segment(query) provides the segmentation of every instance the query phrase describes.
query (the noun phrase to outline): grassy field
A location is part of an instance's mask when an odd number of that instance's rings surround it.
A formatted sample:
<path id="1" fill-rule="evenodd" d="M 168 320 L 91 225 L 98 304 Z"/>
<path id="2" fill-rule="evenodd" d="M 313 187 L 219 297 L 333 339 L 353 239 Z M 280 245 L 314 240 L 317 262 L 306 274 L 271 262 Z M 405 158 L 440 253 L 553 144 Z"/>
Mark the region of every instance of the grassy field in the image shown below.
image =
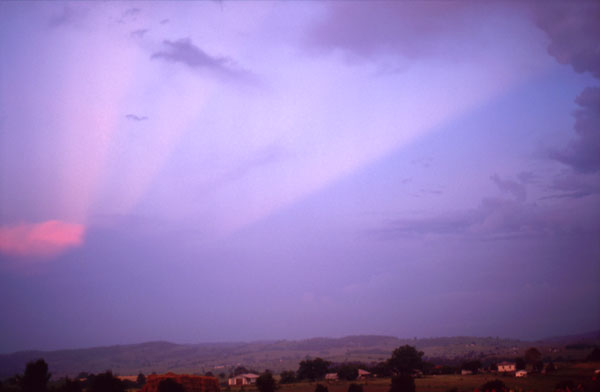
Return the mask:
<path id="1" fill-rule="evenodd" d="M 435 375 L 416 379 L 417 392 L 444 392 L 455 388 L 459 391 L 472 391 L 488 381 L 498 378 L 506 384 L 512 391 L 532 391 L 541 392 L 554 391 L 556 384 L 564 380 L 571 380 L 586 387 L 585 391 L 598 389 L 592 389 L 592 385 L 598 388 L 598 381 L 593 382 L 594 370 L 600 368 L 600 362 L 565 365 L 553 374 L 547 375 L 536 374 L 523 378 L 516 378 L 512 376 L 504 376 L 492 374 L 481 374 L 465 376 L 457 375 Z M 379 379 L 357 382 L 362 385 L 364 392 L 388 392 L 390 387 L 390 378 L 386 379 Z M 314 392 L 317 382 L 313 383 L 302 383 L 282 385 L 278 392 Z M 328 383 L 320 382 L 328 387 L 328 392 L 347 392 L 350 382 L 344 382 Z M 230 392 L 243 392 L 241 387 L 230 388 Z M 256 392 L 255 388 L 244 387 L 244 392 Z M 222 391 L 227 392 L 228 388 L 222 388 Z"/>

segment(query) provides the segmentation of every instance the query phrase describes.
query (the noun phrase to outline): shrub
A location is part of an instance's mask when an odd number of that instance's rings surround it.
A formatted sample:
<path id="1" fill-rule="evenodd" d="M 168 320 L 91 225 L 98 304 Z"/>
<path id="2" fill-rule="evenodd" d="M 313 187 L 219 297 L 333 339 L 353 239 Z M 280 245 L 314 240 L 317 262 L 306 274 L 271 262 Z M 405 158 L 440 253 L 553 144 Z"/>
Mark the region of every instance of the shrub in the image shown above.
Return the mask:
<path id="1" fill-rule="evenodd" d="M 398 375 L 391 378 L 391 385 L 390 392 L 415 392 L 416 388 L 414 380 L 411 376 L 407 375 Z"/>
<path id="2" fill-rule="evenodd" d="M 494 380 L 490 381 L 489 381 L 482 385 L 480 388 L 482 392 L 491 391 L 501 392 L 506 390 L 506 385 L 501 380 L 497 379 Z"/>
<path id="3" fill-rule="evenodd" d="M 351 383 L 348 388 L 348 392 L 363 392 L 363 386 L 355 383 Z"/>
<path id="4" fill-rule="evenodd" d="M 328 392 L 328 388 L 325 386 L 321 384 L 317 384 L 315 388 L 315 392 Z"/>

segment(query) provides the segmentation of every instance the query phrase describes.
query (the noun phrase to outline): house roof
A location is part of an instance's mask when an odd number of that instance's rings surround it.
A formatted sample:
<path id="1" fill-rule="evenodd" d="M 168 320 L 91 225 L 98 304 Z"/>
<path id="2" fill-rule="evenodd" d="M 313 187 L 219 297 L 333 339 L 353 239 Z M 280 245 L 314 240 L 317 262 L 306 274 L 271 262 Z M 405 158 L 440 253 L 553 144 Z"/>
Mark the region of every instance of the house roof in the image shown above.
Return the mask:
<path id="1" fill-rule="evenodd" d="M 371 373 L 363 369 L 358 369 L 358 374 L 359 376 L 364 375 L 370 375 Z"/>

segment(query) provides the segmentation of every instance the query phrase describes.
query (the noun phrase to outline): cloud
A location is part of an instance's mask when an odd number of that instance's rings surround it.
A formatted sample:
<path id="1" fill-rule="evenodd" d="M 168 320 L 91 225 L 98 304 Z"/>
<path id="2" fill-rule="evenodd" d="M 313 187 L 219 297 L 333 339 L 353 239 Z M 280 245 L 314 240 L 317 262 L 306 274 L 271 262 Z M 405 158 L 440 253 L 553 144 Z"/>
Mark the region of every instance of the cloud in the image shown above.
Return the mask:
<path id="1" fill-rule="evenodd" d="M 132 37 L 137 38 L 143 38 L 143 36 L 150 30 L 146 29 L 136 29 L 138 30 L 131 31 L 130 34 Z"/>
<path id="2" fill-rule="evenodd" d="M 575 199 L 593 195 L 600 194 L 600 179 L 598 175 L 583 174 L 575 172 L 571 172 L 566 174 L 562 174 L 554 177 L 552 183 L 549 187 L 550 192 L 551 191 L 555 193 L 541 198 L 542 200 L 549 199 Z"/>
<path id="3" fill-rule="evenodd" d="M 211 56 L 198 47 L 193 44 L 190 39 L 180 39 L 175 41 L 163 40 L 164 50 L 153 53 L 150 59 L 162 59 L 169 62 L 180 63 L 184 64 L 191 68 L 198 69 L 210 69 L 231 76 L 243 74 L 243 71 L 237 69 L 233 61 L 227 57 L 215 56 Z"/>
<path id="4" fill-rule="evenodd" d="M 600 3 L 593 1 L 573 1 L 571 2 L 532 2 L 535 22 L 548 36 L 550 40 L 548 51 L 560 64 L 570 64 L 577 73 L 591 72 L 596 78 L 600 78 L 600 47 L 597 42 L 600 35 Z"/>
<path id="5" fill-rule="evenodd" d="M 148 119 L 148 117 L 146 116 L 140 116 L 133 114 L 128 114 L 125 116 L 128 120 L 137 121 L 143 121 Z"/>
<path id="6" fill-rule="evenodd" d="M 503 179 L 497 174 L 493 174 L 490 178 L 503 193 L 507 193 L 511 195 L 518 201 L 522 202 L 526 200 L 526 189 L 524 185 L 516 181 L 511 180 L 507 179 Z"/>
<path id="7" fill-rule="evenodd" d="M 485 26 L 482 15 L 494 14 L 490 9 L 499 5 L 485 5 L 462 2 L 411 2 L 393 1 L 389 2 L 328 2 L 325 17 L 318 21 L 309 32 L 307 38 L 308 46 L 326 50 L 339 49 L 362 58 L 369 58 L 390 53 L 410 59 L 434 55 L 461 57 L 461 53 L 470 53 L 484 47 L 485 38 L 478 34 Z"/>
<path id="8" fill-rule="evenodd" d="M 60 13 L 56 14 L 50 18 L 49 23 L 50 28 L 56 28 L 62 26 L 67 25 L 73 22 L 77 17 L 76 13 L 74 9 L 70 7 L 64 6 Z"/>
<path id="9" fill-rule="evenodd" d="M 37 257 L 52 257 L 70 248 L 78 246 L 82 244 L 85 231 L 85 227 L 81 224 L 64 222 L 55 220 L 50 220 L 38 223 L 23 223 L 10 226 L 6 226 L 0 227 L 0 253 L 9 255 L 26 257 L 30 256 Z"/>
<path id="10" fill-rule="evenodd" d="M 574 101 L 581 107 L 574 112 L 575 122 L 575 129 L 577 136 L 567 147 L 561 150 L 550 152 L 550 157 L 571 167 L 579 172 L 585 173 L 600 172 L 600 87 L 587 87 Z"/>
<path id="11" fill-rule="evenodd" d="M 462 210 L 437 215 L 412 218 L 401 218 L 388 221 L 379 229 L 374 232 L 377 237 L 384 238 L 410 237 L 431 235 L 470 238 L 485 240 L 495 240 L 575 233 L 600 233 L 600 211 L 595 207 L 599 201 L 597 197 L 593 197 L 575 202 L 568 200 L 560 203 L 548 204 L 523 203 L 517 201 L 498 198 L 484 198 L 478 207 L 472 209 Z"/>

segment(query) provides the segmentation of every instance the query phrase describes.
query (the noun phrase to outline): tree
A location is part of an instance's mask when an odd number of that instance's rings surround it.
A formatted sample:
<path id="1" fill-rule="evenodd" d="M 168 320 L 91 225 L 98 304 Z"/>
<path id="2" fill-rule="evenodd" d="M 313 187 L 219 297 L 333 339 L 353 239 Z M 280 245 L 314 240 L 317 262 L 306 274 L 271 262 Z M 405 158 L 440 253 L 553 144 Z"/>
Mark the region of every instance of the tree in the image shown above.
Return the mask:
<path id="1" fill-rule="evenodd" d="M 93 376 L 88 377 L 89 385 L 85 392 L 125 392 L 126 390 L 125 386 L 119 378 L 114 377 L 111 371 L 107 371 L 103 373 Z"/>
<path id="2" fill-rule="evenodd" d="M 256 383 L 257 389 L 261 392 L 275 392 L 277 388 L 276 382 L 275 381 L 271 373 L 267 371 L 262 374 L 257 378 Z"/>
<path id="3" fill-rule="evenodd" d="M 401 374 L 392 377 L 391 382 L 390 392 L 415 392 L 416 388 L 414 380 L 410 375 L 406 374 Z"/>
<path id="4" fill-rule="evenodd" d="M 138 386 L 142 387 L 141 386 L 145 385 L 146 381 L 146 378 L 144 374 L 140 372 L 137 377 L 136 381 L 138 385 Z"/>
<path id="5" fill-rule="evenodd" d="M 23 392 L 43 392 L 47 391 L 47 384 L 51 376 L 48 372 L 48 364 L 42 359 L 37 359 L 39 360 L 27 363 L 24 375 L 19 380 Z"/>
<path id="6" fill-rule="evenodd" d="M 209 371 L 204 374 L 204 375 L 208 377 L 215 377 L 213 373 Z"/>
<path id="7" fill-rule="evenodd" d="M 343 380 L 352 381 L 357 379 L 358 375 L 358 369 L 357 365 L 350 364 L 346 363 L 344 363 L 337 368 L 338 377 Z"/>
<path id="8" fill-rule="evenodd" d="M 378 362 L 376 365 L 371 368 L 371 372 L 376 374 L 379 377 L 388 377 L 392 376 L 392 370 L 389 361 L 384 361 L 382 362 Z"/>
<path id="9" fill-rule="evenodd" d="M 363 386 L 355 383 L 351 383 L 348 388 L 348 392 L 363 392 Z"/>
<path id="10" fill-rule="evenodd" d="M 534 371 L 541 371 L 543 368 L 542 355 L 540 351 L 536 348 L 534 347 L 530 347 L 532 348 L 527 349 L 525 353 L 525 360 L 527 364 L 529 364 Z"/>
<path id="11" fill-rule="evenodd" d="M 185 392 L 185 390 L 183 386 L 174 379 L 172 378 L 166 378 L 168 379 L 161 380 L 158 385 L 157 391 L 160 392 Z"/>
<path id="12" fill-rule="evenodd" d="M 282 371 L 280 374 L 280 384 L 288 384 L 296 382 L 296 373 L 293 371 Z"/>
<path id="13" fill-rule="evenodd" d="M 484 384 L 479 389 L 483 392 L 490 392 L 494 391 L 497 392 L 501 392 L 506 390 L 506 386 L 501 380 L 497 379 L 491 381 L 489 381 Z"/>
<path id="14" fill-rule="evenodd" d="M 317 384 L 314 392 L 328 392 L 328 388 L 325 386 L 321 384 Z"/>
<path id="15" fill-rule="evenodd" d="M 64 384 L 62 384 L 59 388 L 54 390 L 54 391 L 59 392 L 81 392 L 83 391 L 83 387 L 80 381 L 78 380 L 72 380 L 68 378 L 66 378 Z"/>
<path id="16" fill-rule="evenodd" d="M 473 360 L 471 361 L 467 361 L 462 364 L 461 369 L 468 370 L 474 373 L 477 373 L 478 371 L 482 366 L 481 361 L 477 360 Z"/>
<path id="17" fill-rule="evenodd" d="M 249 373 L 249 372 L 246 368 L 242 366 L 235 367 L 233 375 L 236 376 L 242 374 Z"/>
<path id="18" fill-rule="evenodd" d="M 392 370 L 398 374 L 410 375 L 413 371 L 422 369 L 422 357 L 425 353 L 417 351 L 415 347 L 409 345 L 405 345 L 394 350 L 391 357 L 388 361 Z"/>
<path id="19" fill-rule="evenodd" d="M 305 360 L 300 362 L 299 367 L 297 374 L 299 379 L 307 379 L 312 381 L 324 378 L 328 371 L 331 363 L 320 358 L 317 358 L 313 360 Z"/>
<path id="20" fill-rule="evenodd" d="M 519 357 L 515 359 L 515 364 L 516 370 L 521 370 L 525 369 L 526 365 L 526 364 L 525 360 L 521 357 Z"/>
<path id="21" fill-rule="evenodd" d="M 586 357 L 586 361 L 590 361 L 588 362 L 595 361 L 600 361 L 600 348 L 597 347 Z"/>

